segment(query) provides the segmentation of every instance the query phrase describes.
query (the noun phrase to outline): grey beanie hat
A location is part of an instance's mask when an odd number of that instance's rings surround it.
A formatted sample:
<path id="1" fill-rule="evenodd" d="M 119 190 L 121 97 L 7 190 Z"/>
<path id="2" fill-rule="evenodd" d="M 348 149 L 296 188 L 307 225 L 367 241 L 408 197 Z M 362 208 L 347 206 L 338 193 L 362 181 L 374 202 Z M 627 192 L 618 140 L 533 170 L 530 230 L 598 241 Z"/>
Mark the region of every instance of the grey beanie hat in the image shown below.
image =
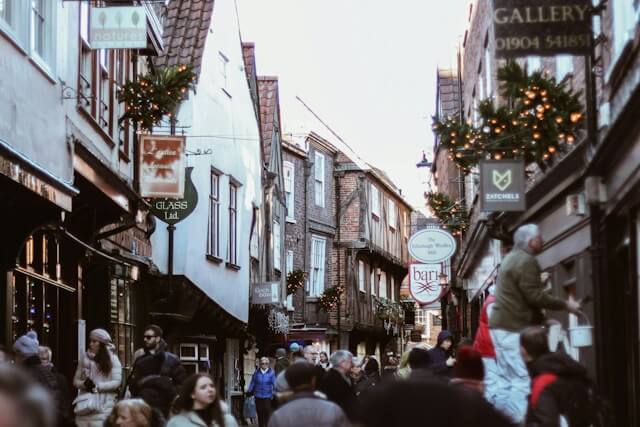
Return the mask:
<path id="1" fill-rule="evenodd" d="M 28 332 L 24 335 L 18 338 L 14 344 L 13 348 L 14 352 L 21 356 L 26 358 L 38 355 L 39 345 L 37 334 L 34 330 Z"/>

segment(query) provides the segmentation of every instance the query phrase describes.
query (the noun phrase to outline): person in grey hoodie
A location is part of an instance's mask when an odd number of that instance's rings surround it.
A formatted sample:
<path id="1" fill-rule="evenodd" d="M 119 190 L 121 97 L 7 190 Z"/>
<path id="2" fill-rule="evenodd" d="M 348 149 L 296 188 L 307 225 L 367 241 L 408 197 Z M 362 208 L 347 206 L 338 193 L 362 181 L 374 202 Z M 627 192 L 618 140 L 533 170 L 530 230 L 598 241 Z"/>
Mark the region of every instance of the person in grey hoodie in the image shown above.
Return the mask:
<path id="1" fill-rule="evenodd" d="M 347 427 L 351 425 L 341 408 L 336 404 L 326 400 L 315 392 L 316 383 L 315 366 L 306 362 L 300 362 L 290 365 L 284 373 L 289 386 L 293 393 L 283 405 L 271 415 L 268 427 L 294 427 L 303 426 L 326 427 Z"/>

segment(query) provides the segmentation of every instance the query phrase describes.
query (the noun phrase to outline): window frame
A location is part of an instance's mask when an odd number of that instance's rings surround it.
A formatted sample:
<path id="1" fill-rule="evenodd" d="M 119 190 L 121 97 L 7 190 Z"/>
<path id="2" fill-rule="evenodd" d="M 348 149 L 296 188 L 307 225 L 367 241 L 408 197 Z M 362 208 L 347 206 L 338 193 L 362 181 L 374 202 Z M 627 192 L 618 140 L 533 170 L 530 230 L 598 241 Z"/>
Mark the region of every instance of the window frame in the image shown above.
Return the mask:
<path id="1" fill-rule="evenodd" d="M 358 277 L 359 291 L 363 293 L 366 293 L 366 266 L 364 261 L 362 260 L 358 260 Z"/>
<path id="2" fill-rule="evenodd" d="M 396 205 L 394 201 L 390 198 L 389 198 L 387 202 L 388 206 L 387 205 L 388 212 L 387 217 L 388 215 L 388 224 L 389 228 L 395 231 L 397 227 L 397 218 L 398 218 L 396 209 Z"/>
<path id="3" fill-rule="evenodd" d="M 326 247 L 327 239 L 320 236 L 312 235 L 311 242 L 311 251 L 310 268 L 311 274 L 309 290 L 309 297 L 317 297 L 321 296 L 325 289 L 325 277 L 326 255 Z M 320 252 L 317 251 L 321 248 Z"/>
<path id="4" fill-rule="evenodd" d="M 228 263 L 233 266 L 238 266 L 238 256 L 237 233 L 237 199 L 239 186 L 233 182 L 229 182 L 229 209 L 228 246 L 227 244 L 228 252 Z"/>
<path id="5" fill-rule="evenodd" d="M 222 174 L 212 168 L 210 175 L 209 211 L 208 223 L 207 244 L 207 255 L 215 259 L 220 260 L 220 182 L 220 178 Z M 214 216 L 215 218 L 215 225 L 214 222 Z"/>
<path id="6" fill-rule="evenodd" d="M 382 270 L 381 271 L 379 277 L 379 285 L 378 296 L 381 298 L 388 299 L 388 295 L 387 276 L 386 271 Z"/>
<path id="7" fill-rule="evenodd" d="M 371 212 L 375 219 L 379 219 L 380 217 L 381 204 L 380 203 L 380 191 L 374 183 L 371 183 L 370 195 L 371 199 Z"/>
<path id="8" fill-rule="evenodd" d="M 282 235 L 280 222 L 276 219 L 274 219 L 273 222 L 272 236 L 273 240 L 273 265 L 275 270 L 282 271 L 282 267 L 281 250 L 282 252 L 281 239 Z"/>
<path id="9" fill-rule="evenodd" d="M 295 166 L 293 162 L 287 161 L 283 161 L 284 183 L 284 188 L 286 204 L 286 220 L 290 222 L 295 222 Z"/>
<path id="10" fill-rule="evenodd" d="M 314 158 L 315 159 L 314 166 L 314 197 L 315 205 L 322 208 L 326 207 L 325 198 L 326 198 L 325 177 L 325 172 L 326 168 L 325 161 L 325 155 L 319 151 L 315 151 Z"/>

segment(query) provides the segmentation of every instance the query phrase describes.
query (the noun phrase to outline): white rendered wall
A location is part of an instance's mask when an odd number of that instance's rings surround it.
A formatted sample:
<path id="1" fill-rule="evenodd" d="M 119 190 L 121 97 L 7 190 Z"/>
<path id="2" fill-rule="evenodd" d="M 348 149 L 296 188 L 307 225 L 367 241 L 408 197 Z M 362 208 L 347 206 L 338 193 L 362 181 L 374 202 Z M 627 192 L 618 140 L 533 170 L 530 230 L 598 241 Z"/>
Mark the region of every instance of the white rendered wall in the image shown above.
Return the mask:
<path id="1" fill-rule="evenodd" d="M 177 224 L 175 235 L 174 274 L 183 274 L 229 313 L 245 323 L 248 319 L 250 272 L 250 236 L 253 207 L 261 205 L 259 130 L 244 69 L 237 18 L 233 0 L 219 0 L 215 3 L 210 33 L 206 42 L 196 94 L 191 93 L 189 100 L 183 103 L 178 118 L 180 127 L 184 126 L 189 151 L 212 149 L 212 155 L 188 156 L 188 165 L 194 167 L 192 178 L 198 192 L 199 202 L 194 212 L 185 220 Z M 208 202 L 211 166 L 223 173 L 220 182 L 220 254 L 225 262 L 215 263 L 206 259 L 208 220 Z M 240 270 L 229 269 L 224 263 L 228 261 L 229 195 L 229 183 L 230 177 L 241 184 L 237 196 L 237 257 Z M 152 238 L 154 261 L 165 274 L 167 270 L 167 233 L 165 224 L 160 222 Z M 230 61 L 226 64 L 227 92 L 223 91 L 224 82 L 220 52 Z"/>

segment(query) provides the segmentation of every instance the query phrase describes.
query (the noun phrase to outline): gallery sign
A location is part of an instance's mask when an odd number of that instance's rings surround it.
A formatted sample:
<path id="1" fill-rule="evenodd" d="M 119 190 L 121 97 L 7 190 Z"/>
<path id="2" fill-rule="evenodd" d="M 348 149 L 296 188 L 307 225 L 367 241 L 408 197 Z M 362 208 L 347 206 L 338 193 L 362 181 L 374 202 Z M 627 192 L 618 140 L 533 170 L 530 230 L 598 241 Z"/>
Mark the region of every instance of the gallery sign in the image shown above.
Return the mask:
<path id="1" fill-rule="evenodd" d="M 455 253 L 457 246 L 455 238 L 449 233 L 443 230 L 436 228 L 431 228 L 418 231 L 412 235 L 408 242 L 408 249 L 411 256 L 418 261 L 425 263 L 438 263 L 450 259 Z"/>
<path id="2" fill-rule="evenodd" d="M 193 167 L 187 167 L 184 173 L 186 184 L 185 183 L 184 197 L 179 199 L 167 198 L 157 198 L 150 201 L 150 211 L 162 221 L 168 224 L 175 224 L 183 220 L 193 212 L 197 204 L 198 200 L 197 190 L 191 179 Z"/>
<path id="3" fill-rule="evenodd" d="M 591 42 L 591 0 L 493 0 L 493 22 L 495 41 L 495 51 L 498 58 L 520 57 L 530 55 L 551 56 L 559 54 L 585 54 L 589 51 Z"/>
<path id="4" fill-rule="evenodd" d="M 409 272 L 410 276 L 410 291 L 413 298 L 421 305 L 427 305 L 438 301 L 444 293 L 445 289 L 440 283 L 440 275 L 442 271 L 442 264 L 411 264 Z"/>
<path id="5" fill-rule="evenodd" d="M 136 48 L 143 49 L 147 47 L 147 23 L 146 12 L 144 6 L 128 6 L 126 7 L 97 7 L 91 8 L 89 36 L 89 42 L 92 49 L 113 49 Z"/>
<path id="6" fill-rule="evenodd" d="M 252 285 L 251 298 L 251 304 L 256 305 L 279 304 L 279 298 L 280 282 L 267 282 L 265 283 L 255 283 Z"/>
<path id="7" fill-rule="evenodd" d="M 522 211 L 526 210 L 524 161 L 520 160 L 482 160 L 479 165 L 480 167 L 480 209 L 483 211 Z"/>
<path id="8" fill-rule="evenodd" d="M 170 198 L 182 198 L 184 194 L 184 178 L 185 140 L 184 136 L 170 136 L 140 135 L 140 150 L 139 167 L 140 195 L 144 198 L 155 198 L 159 197 Z"/>

